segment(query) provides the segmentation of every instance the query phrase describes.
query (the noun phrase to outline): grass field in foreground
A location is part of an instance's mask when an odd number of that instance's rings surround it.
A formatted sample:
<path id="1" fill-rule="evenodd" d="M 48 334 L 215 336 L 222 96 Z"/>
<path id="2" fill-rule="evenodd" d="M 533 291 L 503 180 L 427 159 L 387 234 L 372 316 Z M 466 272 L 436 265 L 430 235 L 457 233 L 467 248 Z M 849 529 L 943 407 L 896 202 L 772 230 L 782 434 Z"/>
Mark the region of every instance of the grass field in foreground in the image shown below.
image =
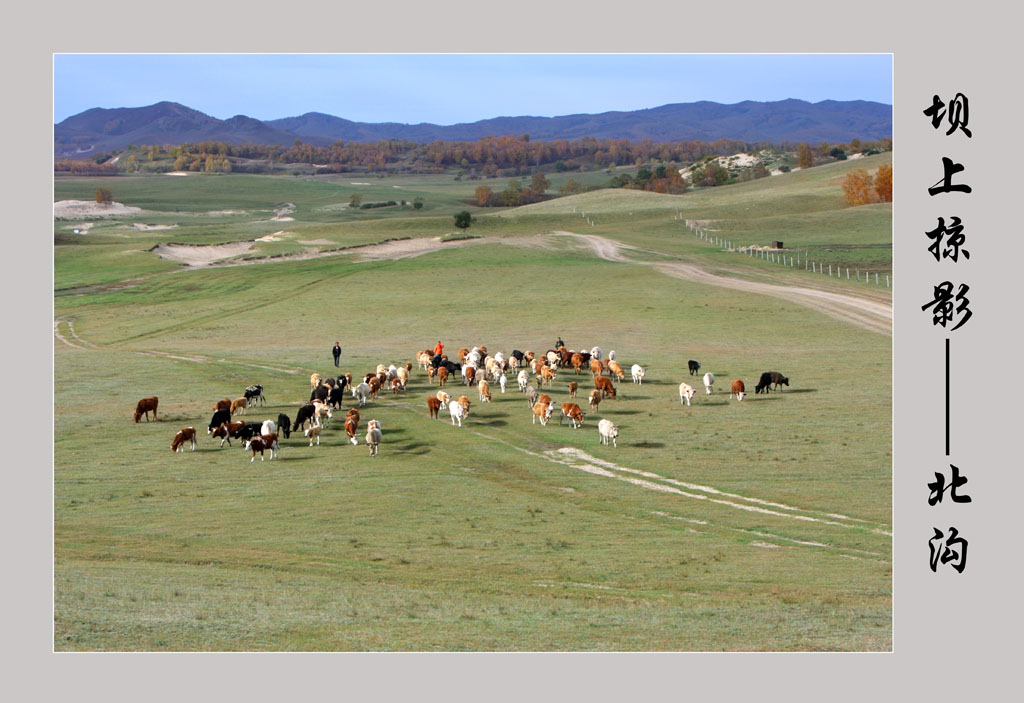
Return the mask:
<path id="1" fill-rule="evenodd" d="M 83 350 L 56 342 L 56 378 L 67 378 L 55 405 L 55 647 L 59 650 L 889 650 L 891 645 L 890 337 L 865 332 L 789 303 L 659 276 L 642 266 L 604 262 L 567 248 L 537 251 L 489 243 L 410 259 L 357 264 L 333 258 L 149 275 L 131 289 L 56 299 L 57 330 Z M 625 368 L 636 361 L 648 368 L 645 384 L 618 383 L 619 398 L 605 400 L 581 430 L 531 424 L 527 403 L 513 387 L 486 405 L 468 390 L 473 406 L 465 428 L 428 418 L 424 402 L 431 388 L 418 370 L 407 394 L 370 401 L 362 415 L 383 422 L 384 440 L 379 458 L 343 442 L 337 420 L 315 448 L 296 436 L 282 442 L 280 460 L 250 463 L 239 447 L 219 449 L 204 436 L 213 402 L 263 382 L 270 405 L 246 415 L 256 420 L 294 412 L 309 393 L 308 374 L 332 372 L 328 348 L 340 338 L 343 367 L 357 377 L 378 363 L 403 362 L 441 338 L 450 350 L 481 343 L 494 350 L 547 349 L 559 334 L 569 346 L 614 348 Z M 780 370 L 792 379 L 786 392 L 729 402 L 728 381 L 742 377 L 750 390 L 764 370 Z M 717 376 L 717 391 L 681 408 L 676 391 L 692 358 Z M 200 430 L 200 450 L 172 456 L 167 446 L 175 430 L 187 424 Z M 160 422 L 132 424 L 133 403 L 147 394 L 161 397 Z M 600 446 L 595 425 L 601 416 L 621 424 L 619 448 Z M 579 380 L 581 404 L 591 382 L 562 371 L 550 392 L 561 404 L 568 380 Z"/>

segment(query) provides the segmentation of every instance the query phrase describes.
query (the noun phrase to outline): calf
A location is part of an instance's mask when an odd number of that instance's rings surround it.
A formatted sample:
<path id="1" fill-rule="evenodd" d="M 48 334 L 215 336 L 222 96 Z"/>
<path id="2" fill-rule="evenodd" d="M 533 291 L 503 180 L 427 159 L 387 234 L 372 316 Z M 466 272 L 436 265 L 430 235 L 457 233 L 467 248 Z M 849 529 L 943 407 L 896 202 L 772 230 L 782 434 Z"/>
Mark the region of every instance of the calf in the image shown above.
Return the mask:
<path id="1" fill-rule="evenodd" d="M 600 390 L 594 390 L 589 393 L 588 402 L 589 404 L 596 412 L 598 409 L 603 396 Z"/>
<path id="2" fill-rule="evenodd" d="M 532 386 L 528 386 L 525 392 L 528 403 L 531 408 L 537 402 L 538 392 L 536 388 Z"/>
<path id="3" fill-rule="evenodd" d="M 617 447 L 617 439 L 619 431 L 619 427 L 615 425 L 609 420 L 603 419 L 599 421 L 598 425 L 600 440 L 602 444 L 607 445 L 609 438 L 612 442 L 613 446 Z"/>
<path id="4" fill-rule="evenodd" d="M 239 414 L 245 414 L 244 410 L 245 411 L 248 405 L 246 398 L 242 397 L 243 398 L 238 398 L 231 402 L 230 411 L 232 415 Z"/>
<path id="5" fill-rule="evenodd" d="M 489 389 L 489 385 L 487 381 L 483 379 L 481 379 L 478 384 L 478 390 L 481 402 L 491 402 L 491 395 Z"/>
<path id="6" fill-rule="evenodd" d="M 279 414 L 277 421 L 278 428 L 283 432 L 286 439 L 290 438 L 291 426 L 291 422 L 287 415 L 283 414 Z"/>
<path id="7" fill-rule="evenodd" d="M 369 447 L 371 457 L 375 457 L 378 453 L 378 448 L 382 438 L 381 424 L 374 419 L 369 421 L 365 438 L 366 443 Z"/>
<path id="8" fill-rule="evenodd" d="M 211 434 L 213 438 L 221 438 L 220 447 L 223 447 L 225 442 L 230 446 L 230 438 L 239 438 L 241 429 L 246 425 L 240 421 L 223 424 L 213 429 Z"/>
<path id="9" fill-rule="evenodd" d="M 391 380 L 393 394 L 397 394 L 405 389 L 401 378 L 397 377 Z"/>
<path id="10" fill-rule="evenodd" d="M 263 386 L 259 384 L 255 384 L 247 387 L 244 392 L 244 397 L 249 401 L 253 403 L 258 399 L 260 402 L 261 406 L 265 404 L 265 398 L 263 394 Z"/>
<path id="11" fill-rule="evenodd" d="M 436 397 L 446 408 L 452 397 L 446 392 L 442 391 L 438 391 Z"/>
<path id="12" fill-rule="evenodd" d="M 316 411 L 315 406 L 311 403 L 307 403 L 299 408 L 295 421 L 292 424 L 292 429 L 298 431 L 304 429 L 305 422 L 309 422 L 311 426 L 316 423 L 313 421 Z"/>
<path id="13" fill-rule="evenodd" d="M 501 373 L 499 377 L 499 381 L 501 393 L 504 395 L 507 382 L 507 377 L 505 373 Z"/>
<path id="14" fill-rule="evenodd" d="M 527 385 L 529 381 L 529 374 L 526 369 L 522 369 L 517 376 L 517 381 L 519 388 L 520 392 L 525 392 Z"/>
<path id="15" fill-rule="evenodd" d="M 637 364 L 633 364 L 631 368 L 631 373 L 633 382 L 642 385 L 642 381 L 645 375 L 645 371 L 644 368 Z"/>
<path id="16" fill-rule="evenodd" d="M 184 452 L 184 445 L 187 440 L 191 445 L 191 451 L 194 451 L 196 447 L 196 436 L 194 427 L 187 427 L 178 431 L 172 440 L 170 447 L 173 452 Z"/>
<path id="17" fill-rule="evenodd" d="M 456 401 L 451 401 L 448 405 L 449 412 L 451 417 L 452 424 L 455 425 L 457 421 L 459 427 L 462 427 L 462 420 L 466 415 L 465 409 Z"/>
<path id="18" fill-rule="evenodd" d="M 427 372 L 429 378 L 429 382 L 432 386 L 435 375 L 437 372 L 436 368 L 432 366 L 428 366 Z"/>
<path id="19" fill-rule="evenodd" d="M 770 390 L 771 382 L 772 384 L 771 372 L 763 372 L 755 388 L 755 394 L 761 393 L 762 391 L 767 394 Z"/>
<path id="20" fill-rule="evenodd" d="M 778 372 L 769 372 L 773 386 L 773 389 L 778 390 L 780 385 L 789 386 L 789 379 Z"/>
<path id="21" fill-rule="evenodd" d="M 261 463 L 264 459 L 264 451 L 270 451 L 272 461 L 278 454 L 278 437 L 274 434 L 260 436 L 255 436 L 245 442 L 245 449 L 252 452 L 252 457 L 250 461 L 254 461 L 256 453 L 259 452 L 261 457 Z"/>
<path id="22" fill-rule="evenodd" d="M 742 401 L 745 394 L 745 387 L 743 381 L 739 379 L 735 379 L 731 384 L 730 399 L 735 395 L 736 395 L 738 401 Z"/>
<path id="23" fill-rule="evenodd" d="M 304 435 L 310 439 L 309 446 L 312 447 L 315 440 L 318 447 L 320 443 L 321 428 L 314 425 L 304 431 Z"/>
<path id="24" fill-rule="evenodd" d="M 464 376 L 465 382 L 467 386 L 473 385 L 475 380 L 476 368 L 468 365 L 463 367 L 462 371 Z"/>
<path id="25" fill-rule="evenodd" d="M 439 415 L 438 414 L 442 403 L 436 396 L 429 396 L 427 400 L 427 405 L 430 418 L 439 419 Z"/>
<path id="26" fill-rule="evenodd" d="M 444 387 L 448 379 L 450 372 L 446 367 L 442 366 L 437 369 L 437 374 L 439 386 Z"/>
<path id="27" fill-rule="evenodd" d="M 463 395 L 457 399 L 458 404 L 463 407 L 467 416 L 468 416 L 470 408 L 471 403 L 468 397 Z"/>
<path id="28" fill-rule="evenodd" d="M 562 421 L 562 417 L 568 417 L 572 422 L 574 430 L 575 429 L 582 426 L 585 418 L 585 415 L 577 403 L 562 403 L 561 410 L 561 415 L 559 419 L 559 425 Z"/>
<path id="29" fill-rule="evenodd" d="M 315 424 L 321 427 L 326 427 L 334 413 L 328 404 L 319 402 L 314 402 L 314 418 Z"/>
<path id="30" fill-rule="evenodd" d="M 356 415 L 348 415 L 345 420 L 345 431 L 350 443 L 354 445 L 357 445 L 356 435 L 358 428 L 359 417 L 357 413 Z"/>
<path id="31" fill-rule="evenodd" d="M 713 385 L 715 377 L 712 373 L 709 372 L 704 375 L 703 380 L 706 390 L 706 394 L 711 395 L 713 390 Z"/>
<path id="32" fill-rule="evenodd" d="M 536 424 L 537 419 L 540 418 L 541 426 L 546 426 L 548 420 L 549 420 L 552 413 L 552 404 L 538 402 L 532 407 L 533 417 L 533 424 Z"/>
<path id="33" fill-rule="evenodd" d="M 229 409 L 221 409 L 214 412 L 208 427 L 208 434 L 212 434 L 214 428 L 218 427 L 224 424 L 231 422 L 231 415 Z"/>
<path id="34" fill-rule="evenodd" d="M 230 411 L 232 401 L 228 398 L 224 398 L 216 403 L 213 409 L 215 411 L 223 409 Z"/>
<path id="35" fill-rule="evenodd" d="M 700 363 L 694 360 L 689 360 L 688 363 L 689 371 L 690 375 L 696 375 L 700 367 Z"/>
<path id="36" fill-rule="evenodd" d="M 610 396 L 615 399 L 616 395 L 616 391 L 610 379 L 598 375 L 594 380 L 595 389 L 600 390 L 604 396 Z"/>
<path id="37" fill-rule="evenodd" d="M 575 398 L 578 388 L 578 383 L 574 381 L 568 384 L 569 396 L 571 398 Z"/>
<path id="38" fill-rule="evenodd" d="M 681 405 L 685 403 L 685 405 L 689 406 L 691 405 L 690 401 L 694 394 L 694 389 L 684 382 L 679 385 L 679 394 Z"/>
<path id="39" fill-rule="evenodd" d="M 140 400 L 138 402 L 133 416 L 135 423 L 139 423 L 143 414 L 145 414 L 147 421 L 149 421 L 149 412 L 153 411 L 153 420 L 157 421 L 157 415 L 158 397 L 149 397 Z"/>
<path id="40" fill-rule="evenodd" d="M 621 366 L 618 362 L 613 359 L 609 358 L 607 362 L 607 367 L 610 373 L 615 375 L 621 383 L 624 379 L 624 374 L 623 370 Z"/>

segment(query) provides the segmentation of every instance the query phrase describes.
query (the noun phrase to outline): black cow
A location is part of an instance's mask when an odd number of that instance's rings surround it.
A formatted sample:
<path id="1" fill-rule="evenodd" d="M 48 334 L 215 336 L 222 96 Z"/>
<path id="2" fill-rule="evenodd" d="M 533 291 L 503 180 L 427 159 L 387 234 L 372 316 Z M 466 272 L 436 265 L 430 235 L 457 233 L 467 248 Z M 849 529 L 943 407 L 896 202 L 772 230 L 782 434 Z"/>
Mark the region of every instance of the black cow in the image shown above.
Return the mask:
<path id="1" fill-rule="evenodd" d="M 436 369 L 441 366 L 444 361 L 441 354 L 435 354 L 431 361 L 431 365 Z"/>
<path id="2" fill-rule="evenodd" d="M 291 425 L 290 420 L 287 415 L 281 413 L 278 417 L 277 422 L 278 430 L 283 433 L 286 439 L 290 437 Z"/>
<path id="3" fill-rule="evenodd" d="M 515 359 L 516 364 L 516 368 L 522 366 L 525 356 L 523 352 L 515 348 L 511 353 L 511 357 Z"/>
<path id="4" fill-rule="evenodd" d="M 461 370 L 462 368 L 461 364 L 448 360 L 444 360 L 441 365 L 448 369 L 450 374 L 461 374 Z"/>
<path id="5" fill-rule="evenodd" d="M 578 352 L 582 359 L 583 364 L 588 367 L 591 357 L 590 352 L 581 351 L 582 352 Z"/>
<path id="6" fill-rule="evenodd" d="M 310 401 L 311 403 L 314 399 L 326 402 L 330 394 L 330 388 L 321 382 L 316 388 L 311 391 Z"/>
<path id="7" fill-rule="evenodd" d="M 773 385 L 773 389 L 777 389 L 781 385 L 789 386 L 789 379 L 778 372 L 769 372 L 770 374 L 771 381 Z"/>
<path id="8" fill-rule="evenodd" d="M 208 434 L 212 434 L 213 429 L 214 429 L 222 424 L 230 423 L 231 419 L 230 411 L 226 409 L 216 410 L 209 424 L 208 430 Z"/>
<path id="9" fill-rule="evenodd" d="M 247 423 L 239 430 L 238 435 L 240 438 L 246 441 L 251 439 L 255 436 L 261 436 L 262 423 L 258 422 L 253 423 Z"/>
<path id="10" fill-rule="evenodd" d="M 261 406 L 265 403 L 265 398 L 263 394 L 263 386 L 259 384 L 255 384 L 246 388 L 244 392 L 244 396 L 249 403 L 250 407 L 254 405 L 255 400 L 259 399 Z"/>
<path id="11" fill-rule="evenodd" d="M 700 367 L 700 363 L 694 360 L 689 360 L 688 363 L 689 371 L 690 375 L 696 375 Z"/>
<path id="12" fill-rule="evenodd" d="M 755 387 L 755 393 L 757 394 L 763 392 L 767 394 L 769 392 L 772 381 L 772 372 L 763 372 L 760 377 L 758 383 Z"/>
<path id="13" fill-rule="evenodd" d="M 292 427 L 293 431 L 298 431 L 304 429 L 304 425 L 308 420 L 312 426 L 313 419 L 315 412 L 315 406 L 311 403 L 309 403 L 300 407 Z"/>
<path id="14" fill-rule="evenodd" d="M 338 387 L 331 390 L 327 401 L 332 408 L 339 409 L 341 408 L 342 402 L 344 395 L 344 386 Z"/>

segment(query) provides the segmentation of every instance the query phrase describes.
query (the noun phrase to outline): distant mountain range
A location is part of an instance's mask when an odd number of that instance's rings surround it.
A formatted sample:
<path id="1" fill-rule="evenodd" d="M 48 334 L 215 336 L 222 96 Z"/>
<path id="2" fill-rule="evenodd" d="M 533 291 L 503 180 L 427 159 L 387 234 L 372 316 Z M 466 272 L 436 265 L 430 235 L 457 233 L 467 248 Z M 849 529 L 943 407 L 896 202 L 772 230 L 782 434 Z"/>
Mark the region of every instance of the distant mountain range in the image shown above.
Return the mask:
<path id="1" fill-rule="evenodd" d="M 706 101 L 665 105 L 649 109 L 547 117 L 502 117 L 452 125 L 355 122 L 314 111 L 300 116 L 263 121 L 239 115 L 223 121 L 177 103 L 163 102 L 140 108 L 94 108 L 65 119 L 53 127 L 56 157 L 83 156 L 125 148 L 128 144 L 175 144 L 204 141 L 292 145 L 297 138 L 312 145 L 326 145 L 340 140 L 366 142 L 395 138 L 417 142 L 444 141 L 472 141 L 489 136 L 529 134 L 532 140 L 545 141 L 586 137 L 654 141 L 712 141 L 722 138 L 753 142 L 843 143 L 855 138 L 873 140 L 892 137 L 892 107 L 878 102 L 827 100 L 815 103 L 792 99 L 772 102 L 746 101 L 730 105 Z"/>

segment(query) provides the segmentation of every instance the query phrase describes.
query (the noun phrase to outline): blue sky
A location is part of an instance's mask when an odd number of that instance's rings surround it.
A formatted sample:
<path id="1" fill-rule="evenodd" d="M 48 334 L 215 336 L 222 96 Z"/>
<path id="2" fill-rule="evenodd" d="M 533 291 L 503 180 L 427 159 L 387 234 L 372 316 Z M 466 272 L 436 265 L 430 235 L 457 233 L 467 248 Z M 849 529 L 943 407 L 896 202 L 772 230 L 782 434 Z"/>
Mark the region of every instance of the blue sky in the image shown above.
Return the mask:
<path id="1" fill-rule="evenodd" d="M 168 99 L 221 119 L 240 114 L 263 120 L 321 112 L 356 121 L 452 124 L 502 116 L 547 116 L 649 108 L 667 104 L 705 100 L 728 103 L 796 98 L 814 102 L 822 100 L 867 100 L 892 104 L 892 60 L 889 54 L 798 54 L 730 55 L 628 54 L 412 55 L 380 54 L 344 55 L 201 55 L 63 54 L 54 56 L 54 122 L 91 108 L 140 107 Z"/>

